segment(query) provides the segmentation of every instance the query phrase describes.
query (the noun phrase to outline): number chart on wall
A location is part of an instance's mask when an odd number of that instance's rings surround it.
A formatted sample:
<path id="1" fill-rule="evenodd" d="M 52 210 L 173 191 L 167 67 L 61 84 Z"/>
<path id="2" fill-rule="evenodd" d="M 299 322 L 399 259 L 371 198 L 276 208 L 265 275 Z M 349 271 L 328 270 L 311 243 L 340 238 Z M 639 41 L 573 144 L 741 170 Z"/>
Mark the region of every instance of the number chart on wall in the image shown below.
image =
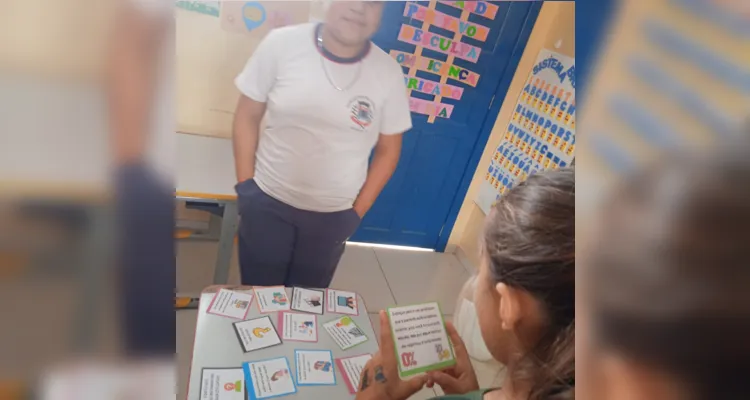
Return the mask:
<path id="1" fill-rule="evenodd" d="M 488 20 L 494 20 L 499 9 L 497 5 L 480 1 L 441 1 L 440 3 L 462 10 L 461 14 L 458 18 L 436 10 L 437 1 L 432 1 L 426 6 L 411 2 L 405 4 L 403 16 L 422 23 L 421 28 L 407 24 L 401 25 L 397 40 L 417 46 L 413 53 L 391 50 L 390 54 L 403 66 L 409 68 L 409 72 L 404 78 L 409 94 L 416 92 L 435 96 L 433 101 L 410 96 L 410 108 L 412 112 L 427 115 L 429 123 L 433 123 L 436 118 L 450 118 L 453 112 L 454 105 L 441 102 L 443 98 L 461 100 L 465 88 L 446 83 L 449 78 L 466 84 L 475 88 L 481 76 L 470 69 L 454 65 L 454 60 L 458 59 L 471 63 L 476 63 L 481 53 L 481 48 L 462 42 L 460 37 L 467 37 L 482 42 L 487 40 L 490 28 L 476 22 L 469 22 L 470 14 L 480 15 Z M 442 61 L 421 55 L 423 49 L 434 51 L 446 55 L 448 60 Z M 434 26 L 456 34 L 453 39 L 430 31 L 430 26 Z M 441 76 L 439 81 L 416 77 L 417 70 Z"/>
<path id="2" fill-rule="evenodd" d="M 492 155 L 491 162 L 485 174 L 475 203 L 487 214 L 496 201 L 515 185 L 523 181 L 530 175 L 545 169 L 569 166 L 574 156 L 575 140 L 575 59 L 543 49 L 540 53 L 517 102 L 503 138 Z"/>

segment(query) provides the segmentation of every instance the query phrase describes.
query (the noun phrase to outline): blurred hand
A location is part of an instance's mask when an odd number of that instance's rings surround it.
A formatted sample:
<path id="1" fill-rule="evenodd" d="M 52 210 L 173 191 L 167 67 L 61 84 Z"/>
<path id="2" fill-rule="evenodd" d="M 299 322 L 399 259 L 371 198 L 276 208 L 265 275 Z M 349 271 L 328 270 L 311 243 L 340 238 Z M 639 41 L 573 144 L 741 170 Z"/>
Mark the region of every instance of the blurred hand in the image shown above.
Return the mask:
<path id="1" fill-rule="evenodd" d="M 453 367 L 444 371 L 434 371 L 428 372 L 428 377 L 427 386 L 431 388 L 437 383 L 446 394 L 463 394 L 480 389 L 477 378 L 465 346 L 456 329 L 451 322 L 446 322 L 446 328 L 453 346 L 457 364 Z"/>
<path id="2" fill-rule="evenodd" d="M 428 378 L 424 375 L 419 376 L 403 381 L 399 376 L 394 343 L 388 319 L 384 311 L 380 311 L 380 349 L 366 365 L 362 373 L 356 398 L 358 400 L 372 399 L 383 400 L 405 400 L 415 393 L 422 389 Z"/>

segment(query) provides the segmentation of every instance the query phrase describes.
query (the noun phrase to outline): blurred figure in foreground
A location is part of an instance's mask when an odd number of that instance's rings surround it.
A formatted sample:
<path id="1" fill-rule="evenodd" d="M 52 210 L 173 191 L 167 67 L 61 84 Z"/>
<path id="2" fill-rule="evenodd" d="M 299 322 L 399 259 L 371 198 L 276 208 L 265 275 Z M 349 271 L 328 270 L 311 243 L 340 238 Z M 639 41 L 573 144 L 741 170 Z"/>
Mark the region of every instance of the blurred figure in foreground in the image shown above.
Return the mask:
<path id="1" fill-rule="evenodd" d="M 47 371 L 40 386 L 43 400 L 102 400 L 120 398 L 144 399 L 166 399 L 174 396 L 175 313 L 173 308 L 175 280 L 174 215 L 174 136 L 173 89 L 168 78 L 173 72 L 173 3 L 163 0 L 121 0 L 110 31 L 106 73 L 106 88 L 113 172 L 111 180 L 114 196 L 116 250 L 115 289 L 119 306 L 119 334 L 122 340 L 118 350 L 124 357 L 109 359 L 90 350 L 71 361 L 54 365 Z"/>
<path id="2" fill-rule="evenodd" d="M 586 324 L 579 324 L 579 383 L 581 399 L 657 399 L 661 400 L 748 399 L 750 394 L 750 253 L 750 147 L 743 141 L 724 150 L 691 157 L 682 154 L 663 157 L 658 164 L 633 176 L 614 193 L 603 209 L 591 242 L 584 246 L 582 294 L 578 304 L 585 313 Z"/>
<path id="3" fill-rule="evenodd" d="M 173 308 L 176 267 L 173 233 L 174 227 L 174 150 L 175 132 L 173 91 L 168 79 L 174 68 L 171 62 L 174 50 L 173 3 L 161 0 L 126 0 L 115 23 L 109 68 L 109 107 L 115 166 L 115 187 L 119 241 L 118 245 L 119 277 L 123 308 L 124 336 L 126 352 L 136 356 L 173 357 L 175 346 L 174 326 L 176 319 Z"/>

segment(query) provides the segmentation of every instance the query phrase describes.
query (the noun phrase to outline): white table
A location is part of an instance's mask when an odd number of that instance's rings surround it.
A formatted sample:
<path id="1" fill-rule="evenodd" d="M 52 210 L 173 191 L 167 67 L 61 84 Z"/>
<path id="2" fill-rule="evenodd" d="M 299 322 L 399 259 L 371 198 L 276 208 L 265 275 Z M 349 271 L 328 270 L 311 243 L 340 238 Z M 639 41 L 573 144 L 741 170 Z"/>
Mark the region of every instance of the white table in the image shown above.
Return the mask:
<path id="1" fill-rule="evenodd" d="M 187 400 L 198 400 L 201 380 L 201 372 L 203 368 L 241 368 L 244 362 L 286 356 L 291 370 L 295 370 L 294 349 L 305 349 L 331 350 L 335 358 L 374 353 L 378 350 L 378 337 L 373 330 L 363 298 L 358 295 L 359 315 L 351 317 L 367 336 L 369 340 L 346 351 L 341 350 L 322 327 L 322 325 L 343 315 L 327 313 L 319 317 L 318 343 L 287 342 L 280 345 L 247 353 L 243 353 L 232 325 L 236 320 L 206 313 L 210 301 L 219 288 L 250 290 L 249 286 L 210 286 L 202 292 L 197 320 L 193 352 L 188 383 Z M 337 386 L 308 386 L 298 387 L 298 392 L 283 398 L 334 400 L 355 398 L 347 388 L 340 370 L 335 368 Z M 255 298 L 246 319 L 260 317 Z M 271 319 L 277 328 L 277 313 L 271 313 Z M 287 287 L 287 296 L 291 299 L 292 289 Z M 296 384 L 296 376 L 293 374 Z"/>

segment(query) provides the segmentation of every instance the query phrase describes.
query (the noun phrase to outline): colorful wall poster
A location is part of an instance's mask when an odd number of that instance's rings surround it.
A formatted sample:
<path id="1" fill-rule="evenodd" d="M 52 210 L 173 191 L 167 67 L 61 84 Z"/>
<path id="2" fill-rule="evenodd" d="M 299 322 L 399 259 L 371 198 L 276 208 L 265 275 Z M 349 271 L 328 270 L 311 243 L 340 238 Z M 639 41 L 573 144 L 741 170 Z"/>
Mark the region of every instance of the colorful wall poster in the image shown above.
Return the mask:
<path id="1" fill-rule="evenodd" d="M 423 93 L 435 95 L 459 100 L 463 93 L 463 88 L 448 84 L 445 84 L 417 77 L 404 76 L 406 88 Z"/>
<path id="2" fill-rule="evenodd" d="M 428 23 L 435 26 L 481 41 L 485 41 L 489 32 L 489 28 L 478 24 L 463 20 L 415 3 L 407 3 L 404 10 L 404 16 Z"/>
<path id="3" fill-rule="evenodd" d="M 410 98 L 409 100 L 411 112 L 444 118 L 450 118 L 453 110 L 453 105 L 445 104 L 417 98 Z"/>
<path id="4" fill-rule="evenodd" d="M 439 75 L 443 78 L 455 80 L 476 88 L 480 75 L 465 68 L 453 65 L 447 62 L 432 59 L 427 57 L 415 55 L 410 53 L 395 50 L 391 50 L 390 54 L 401 65 L 410 68 L 415 68 L 420 71 L 427 72 Z"/>
<path id="5" fill-rule="evenodd" d="M 488 168 L 484 175 L 475 203 L 487 214 L 496 201 L 516 184 L 526 179 L 529 175 L 545 169 L 569 166 L 575 156 L 575 59 L 544 49 L 539 52 L 536 62 L 516 103 L 511 119 L 499 144 L 494 151 Z"/>
<path id="6" fill-rule="evenodd" d="M 419 46 L 451 56 L 476 63 L 481 53 L 481 49 L 477 47 L 443 36 L 409 25 L 403 23 L 398 36 L 398 40 Z"/>
<path id="7" fill-rule="evenodd" d="M 190 11 L 204 14 L 216 17 L 219 17 L 220 11 L 220 6 L 219 1 L 192 1 L 178 0 L 175 4 L 176 7 L 184 9 Z"/>
<path id="8" fill-rule="evenodd" d="M 456 59 L 477 63 L 481 54 L 481 48 L 462 41 L 465 36 L 483 43 L 489 36 L 490 28 L 478 22 L 468 20 L 468 16 L 472 13 L 494 20 L 498 6 L 481 1 L 476 2 L 443 2 L 450 6 L 467 10 L 459 16 L 450 15 L 435 9 L 437 2 L 430 2 L 429 6 L 420 5 L 415 2 L 408 2 L 404 4 L 403 16 L 410 22 L 417 21 L 421 22 L 421 28 L 405 23 L 401 25 L 397 39 L 402 42 L 414 45 L 416 49 L 412 53 L 394 50 L 390 51 L 391 56 L 402 66 L 410 68 L 405 77 L 408 95 L 417 92 L 434 96 L 430 101 L 420 97 L 411 99 L 410 108 L 412 112 L 427 115 L 427 122 L 432 123 L 438 118 L 450 118 L 454 105 L 441 103 L 443 98 L 461 100 L 465 89 L 448 82 L 449 78 L 472 87 L 477 87 L 480 75 L 466 68 L 454 65 Z M 435 51 L 446 55 L 446 60 L 442 61 L 422 56 L 423 49 Z M 416 76 L 417 71 L 427 72 L 439 76 L 435 80 Z M 432 25 L 451 32 L 443 35 L 429 31 Z"/>
<path id="9" fill-rule="evenodd" d="M 458 8 L 462 10 L 467 10 L 474 14 L 490 19 L 494 19 L 499 9 L 497 5 L 484 1 L 441 1 L 441 3 L 449 5 L 453 7 Z"/>

